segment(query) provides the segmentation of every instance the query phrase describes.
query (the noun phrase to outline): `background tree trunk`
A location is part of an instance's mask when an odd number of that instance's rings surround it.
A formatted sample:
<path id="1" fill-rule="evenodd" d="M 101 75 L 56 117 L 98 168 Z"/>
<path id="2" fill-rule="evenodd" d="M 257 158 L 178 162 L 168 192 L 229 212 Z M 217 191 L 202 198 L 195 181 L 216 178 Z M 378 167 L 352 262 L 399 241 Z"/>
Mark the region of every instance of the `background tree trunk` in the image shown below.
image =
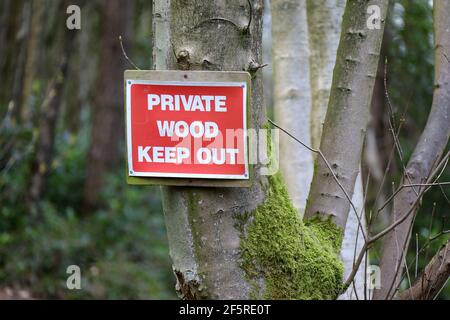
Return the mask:
<path id="1" fill-rule="evenodd" d="M 400 186 L 404 184 L 419 184 L 427 182 L 431 173 L 437 164 L 449 140 L 450 132 L 449 120 L 450 116 L 450 62 L 449 58 L 450 46 L 450 1 L 434 1 L 435 57 L 435 76 L 432 108 L 426 126 L 414 151 L 409 161 Z M 396 221 L 412 210 L 408 217 L 391 232 L 387 235 L 384 243 L 380 266 L 382 276 L 380 289 L 374 291 L 374 299 L 384 299 L 393 297 L 396 293 L 403 275 L 405 254 L 408 247 L 411 234 L 411 230 L 417 211 L 416 200 L 425 187 L 417 187 L 413 188 L 405 188 L 398 193 L 394 200 L 393 215 L 392 220 Z"/>
<path id="2" fill-rule="evenodd" d="M 30 183 L 30 195 L 31 204 L 36 204 L 40 202 L 43 193 L 45 189 L 47 176 L 50 169 L 53 153 L 56 131 L 56 126 L 62 101 L 64 85 L 65 86 L 69 60 L 73 49 L 74 32 L 64 29 L 61 33 L 59 45 L 60 49 L 60 53 L 59 57 L 60 61 L 58 66 L 55 70 L 55 76 L 50 80 L 42 106 L 40 110 L 39 125 L 38 135 L 39 136 L 36 148 L 36 157 L 32 164 L 32 170 L 33 174 Z"/>
<path id="3" fill-rule="evenodd" d="M 307 144 L 311 145 L 310 121 L 311 103 L 310 67 L 309 59 L 310 53 L 308 39 L 308 32 L 306 8 L 306 1 L 289 0 L 272 0 L 271 4 L 272 20 L 272 45 L 273 77 L 274 87 L 273 92 L 275 121 L 282 127 Z M 301 145 L 294 142 L 288 135 L 282 134 L 280 138 L 280 168 L 287 186 L 289 193 L 294 205 L 298 209 L 300 216 L 303 216 L 313 172 L 313 154 Z"/>
<path id="4" fill-rule="evenodd" d="M 8 48 L 7 43 L 7 39 L 7 34 L 9 30 L 9 25 L 10 15 L 13 14 L 11 7 L 11 0 L 5 0 L 0 3 L 0 71 L 3 71 L 4 62 L 7 55 L 6 53 Z"/>
<path id="5" fill-rule="evenodd" d="M 15 2 L 19 10 L 18 20 L 14 20 L 18 27 L 19 28 L 11 30 L 14 30 L 13 37 L 15 37 L 16 43 L 14 47 L 10 49 L 10 60 L 7 60 L 5 67 L 12 67 L 11 73 L 12 84 L 9 89 L 5 94 L 9 101 L 13 103 L 13 119 L 19 120 L 22 108 L 22 103 L 24 80 L 24 75 L 25 63 L 27 58 L 28 38 L 29 40 L 31 17 L 32 12 L 31 9 L 31 1 L 25 1 L 22 6 L 19 2 Z M 17 19 L 17 15 L 13 17 Z"/>
<path id="6" fill-rule="evenodd" d="M 38 49 L 41 39 L 45 5 L 43 0 L 32 0 L 31 18 L 31 22 L 28 39 L 26 60 L 24 72 L 22 98 L 21 100 L 23 104 L 21 111 L 21 118 L 25 123 L 31 121 L 34 112 L 31 97 L 32 99 L 33 82 L 35 77 L 38 55 Z"/>
<path id="7" fill-rule="evenodd" d="M 125 61 L 120 48 L 119 36 L 122 35 L 126 40 L 129 3 L 128 1 L 114 0 L 103 1 L 104 9 L 104 15 L 102 21 L 99 66 L 95 104 L 92 113 L 92 138 L 88 156 L 87 175 L 84 193 L 84 205 L 85 211 L 100 205 L 99 197 L 106 174 L 118 164 L 122 153 L 119 148 L 123 133 L 124 123 L 122 103 L 123 92 L 122 85 Z"/>

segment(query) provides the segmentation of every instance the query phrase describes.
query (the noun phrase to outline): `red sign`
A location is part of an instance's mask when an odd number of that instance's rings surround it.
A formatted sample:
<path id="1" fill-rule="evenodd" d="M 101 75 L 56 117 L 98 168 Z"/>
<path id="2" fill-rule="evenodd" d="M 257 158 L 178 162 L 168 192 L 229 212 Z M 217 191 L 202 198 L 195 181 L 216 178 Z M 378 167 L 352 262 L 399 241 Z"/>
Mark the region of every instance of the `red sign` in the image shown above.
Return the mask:
<path id="1" fill-rule="evenodd" d="M 128 164 L 129 176 L 142 177 L 206 178 L 213 179 L 249 179 L 246 131 L 246 118 L 247 86 L 245 82 L 182 82 L 135 80 L 127 79 L 126 86 L 127 137 Z"/>

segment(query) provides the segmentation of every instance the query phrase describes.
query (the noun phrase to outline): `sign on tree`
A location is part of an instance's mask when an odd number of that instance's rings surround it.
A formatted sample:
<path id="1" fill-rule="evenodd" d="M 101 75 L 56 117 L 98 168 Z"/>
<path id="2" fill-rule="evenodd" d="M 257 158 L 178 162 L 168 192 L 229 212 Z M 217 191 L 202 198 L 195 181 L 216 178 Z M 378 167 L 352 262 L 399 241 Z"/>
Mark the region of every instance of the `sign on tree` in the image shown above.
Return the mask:
<path id="1" fill-rule="evenodd" d="M 244 72 L 194 72 L 172 71 L 125 71 L 127 156 L 128 182 L 134 184 L 156 184 L 238 186 L 248 185 L 250 177 L 247 134 L 248 121 L 249 75 Z"/>

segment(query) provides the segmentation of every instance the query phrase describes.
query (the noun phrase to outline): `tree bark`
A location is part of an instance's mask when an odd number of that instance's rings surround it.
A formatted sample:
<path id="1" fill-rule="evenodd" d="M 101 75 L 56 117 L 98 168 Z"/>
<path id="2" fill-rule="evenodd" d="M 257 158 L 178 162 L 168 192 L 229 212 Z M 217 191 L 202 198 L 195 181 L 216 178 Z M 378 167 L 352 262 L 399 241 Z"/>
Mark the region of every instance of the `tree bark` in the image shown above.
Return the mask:
<path id="1" fill-rule="evenodd" d="M 282 127 L 307 144 L 311 145 L 310 121 L 311 105 L 310 64 L 310 56 L 306 7 L 306 1 L 289 0 L 272 0 L 271 4 L 272 20 L 272 43 L 273 78 L 274 88 L 273 92 L 275 121 Z M 312 178 L 314 161 L 312 153 L 301 145 L 296 143 L 288 135 L 282 134 L 280 138 L 280 168 L 294 206 L 298 209 L 300 216 L 303 216 L 310 185 Z"/>
<path id="2" fill-rule="evenodd" d="M 84 212 L 101 205 L 99 197 L 106 174 L 119 163 L 121 155 L 120 147 L 123 135 L 124 118 L 122 105 L 123 95 L 122 83 L 125 61 L 120 48 L 119 35 L 126 36 L 129 5 L 128 1 L 114 0 L 103 1 L 104 16 L 102 21 L 98 80 L 94 107 L 92 111 L 92 138 L 88 156 L 87 175 L 84 193 Z"/>
<path id="3" fill-rule="evenodd" d="M 259 175 L 259 168 L 255 165 L 254 182 L 252 188 L 202 188 L 162 187 L 164 211 L 174 272 L 177 278 L 177 292 L 183 298 L 244 299 L 249 297 L 251 288 L 245 277 L 244 271 L 239 267 L 239 246 L 241 234 L 235 227 L 236 217 L 253 210 L 264 200 L 265 194 L 262 184 L 266 180 Z M 246 70 L 252 61 L 261 62 L 262 0 L 251 1 L 252 7 L 244 6 L 245 2 L 232 4 L 220 2 L 197 3 L 193 1 L 171 0 L 173 1 L 154 1 L 154 60 L 155 69 L 226 70 Z M 252 81 L 252 120 L 254 128 L 259 128 L 265 123 L 261 76 L 257 72 Z M 216 17 L 221 17 L 230 21 L 212 19 Z M 249 23 L 252 14 L 248 31 L 243 31 Z"/>
<path id="4" fill-rule="evenodd" d="M 447 144 L 450 134 L 450 64 L 449 60 L 450 44 L 450 1 L 434 1 L 434 10 L 435 50 L 435 74 L 433 100 L 431 111 L 427 123 L 418 143 L 407 165 L 401 184 L 419 184 L 427 181 L 433 169 L 437 164 Z M 382 276 L 380 289 L 374 292 L 374 299 L 384 299 L 393 297 L 396 293 L 402 277 L 404 257 L 409 244 L 411 230 L 417 211 L 417 205 L 407 219 L 400 224 L 390 233 L 386 237 L 381 258 L 380 265 Z M 411 210 L 418 196 L 423 189 L 416 186 L 416 188 L 403 188 L 394 199 L 393 221 L 397 220 Z"/>
<path id="5" fill-rule="evenodd" d="M 322 129 L 326 114 L 331 90 L 333 70 L 336 62 L 336 55 L 340 39 L 342 19 L 346 1 L 315 0 L 307 0 L 307 11 L 309 34 L 309 39 L 311 55 L 310 59 L 312 100 L 311 121 L 311 126 L 312 148 L 319 148 L 322 133 Z"/>
<path id="6" fill-rule="evenodd" d="M 7 55 L 7 43 L 7 33 L 9 29 L 9 23 L 10 17 L 9 17 L 13 12 L 11 9 L 11 0 L 6 0 L 1 2 L 0 7 L 0 71 L 3 70 L 3 67 L 5 59 Z"/>
<path id="7" fill-rule="evenodd" d="M 405 300 L 429 300 L 435 298 L 450 278 L 450 243 L 448 240 L 447 243 L 441 248 L 424 269 L 423 273 L 418 277 L 411 287 L 400 294 L 398 298 Z"/>
<path id="8" fill-rule="evenodd" d="M 15 37 L 20 25 L 19 20 L 23 4 L 19 4 L 11 0 L 7 0 L 2 2 L 0 10 L 1 10 L 0 19 L 0 73 L 2 76 L 2 80 L 3 84 L 0 88 L 0 104 L 2 107 L 0 110 L 0 114 L 3 118 L 3 114 L 7 111 L 6 105 L 7 106 L 11 97 L 11 91 L 12 87 L 11 85 L 14 75 L 13 71 L 15 64 L 15 60 L 17 57 L 17 51 L 15 55 L 12 54 L 11 45 L 6 45 L 11 43 L 15 46 L 17 45 Z"/>
<path id="9" fill-rule="evenodd" d="M 25 1 L 22 6 L 17 2 L 15 2 L 15 8 L 19 10 L 18 18 L 15 14 L 12 18 L 14 19 L 15 27 L 12 31 L 15 37 L 15 43 L 14 47 L 10 48 L 11 52 L 9 58 L 6 62 L 5 68 L 10 68 L 12 65 L 12 70 L 8 69 L 11 75 L 12 83 L 5 93 L 5 98 L 9 99 L 8 102 L 12 104 L 13 110 L 12 114 L 14 119 L 18 120 L 20 117 L 22 106 L 22 102 L 24 79 L 24 72 L 27 55 L 27 48 L 31 18 L 31 1 Z"/>
<path id="10" fill-rule="evenodd" d="M 303 224 L 289 197 L 285 186 L 279 175 L 267 176 L 260 174 L 261 165 L 253 166 L 254 177 L 250 188 L 208 188 L 162 187 L 163 203 L 170 249 L 179 295 L 183 298 L 241 299 L 254 298 L 289 299 L 335 299 L 342 288 L 342 265 L 338 257 L 342 234 L 332 223 L 311 220 L 308 225 Z M 254 67 L 260 65 L 263 0 L 244 1 L 231 5 L 218 1 L 199 4 L 195 0 L 154 1 L 154 61 L 156 69 L 209 70 L 248 70 L 252 76 L 252 128 L 257 130 L 266 126 L 261 74 Z M 258 134 L 265 137 L 267 133 Z"/>
<path id="11" fill-rule="evenodd" d="M 344 14 L 340 41 L 327 111 L 322 134 L 320 148 L 349 197 L 353 196 L 354 187 L 359 171 L 362 148 L 369 115 L 372 93 L 376 75 L 388 3 L 386 0 L 364 2 L 352 1 L 347 2 Z M 310 219 L 317 216 L 326 219 L 330 219 L 344 231 L 350 208 L 350 204 L 347 198 L 336 182 L 325 162 L 319 157 L 317 160 L 306 211 L 306 218 Z M 380 9 L 381 16 L 380 29 L 367 29 L 367 9 L 368 5 L 377 5 Z"/>
<path id="12" fill-rule="evenodd" d="M 56 126 L 59 114 L 68 67 L 68 63 L 72 52 L 74 33 L 68 30 L 64 30 L 61 38 L 60 47 L 60 61 L 58 66 L 55 71 L 55 75 L 49 83 L 45 98 L 40 111 L 39 130 L 38 132 L 39 136 L 36 148 L 36 156 L 32 166 L 32 175 L 30 183 L 30 196 L 31 204 L 36 204 L 40 201 L 45 189 L 46 179 L 50 168 L 53 155 L 54 144 L 56 133 Z"/>
<path id="13" fill-rule="evenodd" d="M 344 11 L 346 1 L 337 1 L 323 0 L 317 1 L 307 0 L 307 11 L 309 35 L 309 44 L 311 53 L 310 60 L 310 72 L 312 96 L 311 117 L 310 127 L 311 135 L 311 140 L 313 148 L 319 148 L 320 140 L 322 133 L 322 126 L 326 116 L 332 81 L 333 70 L 336 60 L 336 56 L 341 30 L 342 18 Z M 355 215 L 350 213 L 344 235 L 341 252 L 341 256 L 344 264 L 344 276 L 348 276 L 353 268 L 353 263 L 355 252 L 355 245 L 357 253 L 361 250 L 363 243 L 363 238 L 359 228 L 358 220 Z M 363 297 L 365 268 L 362 264 L 355 278 L 355 286 L 350 286 L 344 294 L 340 296 L 340 299 L 352 299 Z M 352 200 L 360 213 L 363 209 L 364 205 L 364 193 L 361 175 L 358 175 Z M 361 219 L 365 229 L 364 213 Z M 310 179 L 308 182 L 308 190 L 309 192 Z M 311 163 L 311 178 L 313 172 Z M 353 293 L 356 287 L 357 294 Z"/>
<path id="14" fill-rule="evenodd" d="M 41 38 L 42 31 L 43 19 L 45 8 L 44 2 L 41 0 L 32 0 L 31 21 L 28 42 L 23 84 L 22 95 L 21 119 L 26 123 L 32 120 L 33 112 L 32 96 L 33 82 L 35 80 L 36 66 L 37 68 L 38 49 Z"/>
<path id="15" fill-rule="evenodd" d="M 78 54 L 78 60 L 83 62 L 84 69 L 76 68 L 75 82 L 78 84 L 78 89 L 76 97 L 75 96 L 79 116 L 89 110 L 90 110 L 93 103 L 91 97 L 94 96 L 96 80 L 98 73 L 98 65 L 99 55 L 95 53 L 98 52 L 99 45 L 96 38 L 91 37 L 99 28 L 100 21 L 97 22 L 99 14 L 96 2 L 89 1 L 83 4 L 83 14 L 90 18 L 83 20 L 83 30 L 77 38 Z M 80 118 L 69 120 L 69 131 L 72 127 L 72 132 L 75 132 L 79 129 L 85 127 Z"/>

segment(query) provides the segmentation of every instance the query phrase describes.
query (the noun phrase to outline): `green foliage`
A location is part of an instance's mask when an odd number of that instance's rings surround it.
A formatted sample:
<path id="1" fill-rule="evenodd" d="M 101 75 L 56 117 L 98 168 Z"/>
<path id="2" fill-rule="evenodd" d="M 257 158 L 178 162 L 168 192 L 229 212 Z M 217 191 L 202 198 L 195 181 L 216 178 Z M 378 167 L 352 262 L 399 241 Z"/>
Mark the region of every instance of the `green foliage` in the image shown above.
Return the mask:
<path id="1" fill-rule="evenodd" d="M 255 281 L 255 290 L 254 294 L 255 298 L 286 299 L 335 299 L 340 293 L 342 288 L 343 266 L 338 255 L 342 240 L 342 231 L 336 228 L 330 221 L 313 220 L 304 225 L 292 204 L 280 175 L 269 177 L 269 188 L 267 200 L 249 215 L 252 222 L 248 228 L 246 238 L 241 240 L 242 260 L 242 266 L 251 280 Z M 257 280 L 262 277 L 265 281 L 266 288 L 263 292 L 258 292 Z"/>
<path id="2" fill-rule="evenodd" d="M 92 298 L 131 298 L 144 299 L 175 298 L 163 218 L 157 190 L 153 188 L 132 187 L 125 185 L 123 174 L 111 174 L 106 181 L 103 194 L 106 204 L 104 209 L 82 215 L 79 210 L 84 182 L 84 173 L 87 144 L 87 135 L 76 136 L 67 136 L 63 134 L 57 138 L 57 155 L 52 164 L 45 198 L 35 210 L 39 215 L 34 218 L 25 202 L 24 194 L 27 188 L 31 155 L 18 160 L 8 171 L 2 170 L 0 178 L 1 185 L 0 228 L 0 283 L 4 286 L 19 286 L 29 288 L 36 297 L 45 297 L 81 299 Z M 82 276 L 82 290 L 71 291 L 66 288 L 66 268 L 70 265 L 80 265 Z M 28 140 L 30 135 L 19 132 L 8 132 L 18 145 L 24 140 Z M 8 133 L 3 130 L 2 135 Z"/>

